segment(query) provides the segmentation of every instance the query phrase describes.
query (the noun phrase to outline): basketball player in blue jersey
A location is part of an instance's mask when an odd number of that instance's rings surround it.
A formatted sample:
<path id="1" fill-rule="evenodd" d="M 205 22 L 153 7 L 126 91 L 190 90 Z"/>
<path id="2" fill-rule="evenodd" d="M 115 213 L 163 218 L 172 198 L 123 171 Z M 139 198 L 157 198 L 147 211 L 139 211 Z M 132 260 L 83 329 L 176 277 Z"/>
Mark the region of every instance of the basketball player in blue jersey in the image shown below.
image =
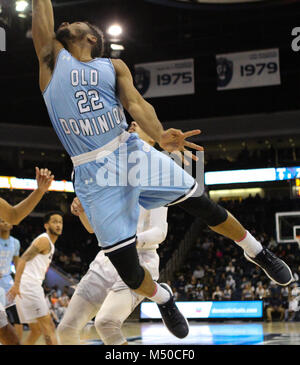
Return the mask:
<path id="1" fill-rule="evenodd" d="M 14 283 L 11 270 L 11 264 L 13 263 L 16 269 L 18 261 L 20 250 L 20 241 L 14 237 L 10 235 L 13 225 L 9 224 L 0 218 L 0 288 L 4 289 L 6 294 L 13 284 Z M 6 311 L 9 318 L 10 323 L 13 324 L 17 332 L 19 339 L 21 339 L 23 331 L 23 326 L 21 325 L 18 317 L 15 303 L 10 303 L 6 300 L 7 301 L 3 304 L 7 307 Z"/>
<path id="2" fill-rule="evenodd" d="M 166 151 L 185 151 L 186 147 L 201 151 L 203 148 L 185 139 L 200 134 L 199 130 L 184 132 L 174 129 L 164 130 L 153 107 L 143 99 L 134 86 L 130 71 L 123 61 L 102 58 L 103 44 L 102 32 L 87 22 L 62 23 L 55 34 L 54 27 L 54 16 L 51 0 L 32 0 L 32 32 L 34 45 L 39 62 L 40 85 L 52 124 L 59 138 L 72 159 L 75 173 L 74 185 L 76 194 L 84 209 L 104 252 L 109 258 L 124 282 L 136 293 L 149 298 L 158 304 L 165 324 L 176 337 L 183 338 L 188 334 L 188 326 L 184 318 L 178 310 L 172 295 L 166 286 L 155 283 L 148 272 L 139 263 L 136 247 L 136 231 L 140 204 L 146 209 L 152 209 L 177 203 L 190 214 L 200 217 L 214 231 L 231 239 L 243 248 L 246 259 L 260 266 L 272 280 L 281 285 L 288 285 L 293 279 L 290 268 L 282 261 L 261 245 L 228 211 L 213 202 L 205 195 L 199 196 L 196 181 L 171 159 L 139 139 L 137 135 L 125 132 L 127 125 L 123 110 L 123 106 L 144 131 Z M 156 172 L 150 174 L 151 185 L 145 176 L 138 186 L 123 183 L 132 165 L 127 158 L 131 153 L 142 154 L 152 161 L 159 160 L 172 166 L 168 173 Z M 169 185 L 160 186 L 160 179 L 174 181 L 179 177 L 183 182 L 181 186 Z M 104 176 L 106 172 L 114 180 L 118 180 L 118 184 L 108 183 Z"/>

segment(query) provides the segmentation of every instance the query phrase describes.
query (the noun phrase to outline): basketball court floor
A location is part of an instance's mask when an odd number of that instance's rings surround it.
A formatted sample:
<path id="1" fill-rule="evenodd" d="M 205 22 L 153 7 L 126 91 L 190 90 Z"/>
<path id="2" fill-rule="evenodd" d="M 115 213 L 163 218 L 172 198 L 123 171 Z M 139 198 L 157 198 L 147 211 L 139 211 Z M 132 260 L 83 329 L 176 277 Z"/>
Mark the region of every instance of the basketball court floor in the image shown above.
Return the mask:
<path id="1" fill-rule="evenodd" d="M 123 328 L 123 333 L 127 338 L 130 345 L 260 345 L 300 345 L 300 322 L 273 322 L 269 323 L 265 322 L 224 322 L 220 323 L 202 322 L 196 322 L 190 321 L 190 333 L 185 339 L 179 340 L 170 334 L 161 322 L 126 322 Z M 82 345 L 103 345 L 94 328 L 90 332 L 90 336 L 82 340 Z M 41 336 L 37 343 L 43 346 L 44 342 Z M 24 339 L 28 332 L 24 331 Z"/>

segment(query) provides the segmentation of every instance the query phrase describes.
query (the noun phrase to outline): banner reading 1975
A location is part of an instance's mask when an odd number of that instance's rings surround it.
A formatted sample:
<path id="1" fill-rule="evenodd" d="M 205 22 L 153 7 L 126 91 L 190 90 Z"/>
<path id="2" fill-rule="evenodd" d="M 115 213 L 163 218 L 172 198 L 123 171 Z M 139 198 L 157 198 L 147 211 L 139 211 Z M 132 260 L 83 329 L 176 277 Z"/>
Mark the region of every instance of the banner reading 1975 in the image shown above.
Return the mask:
<path id="1" fill-rule="evenodd" d="M 217 76 L 218 83 L 217 86 L 217 90 L 223 90 L 245 88 L 279 85 L 281 84 L 279 54 L 279 49 L 269 49 L 265 50 L 257 50 L 249 52 L 234 53 L 218 55 L 216 56 Z"/>
<path id="2" fill-rule="evenodd" d="M 135 84 L 140 93 L 146 98 L 172 96 L 177 95 L 194 94 L 195 91 L 194 86 L 194 59 L 185 59 L 183 60 L 166 61 L 160 62 L 139 64 L 135 65 Z"/>

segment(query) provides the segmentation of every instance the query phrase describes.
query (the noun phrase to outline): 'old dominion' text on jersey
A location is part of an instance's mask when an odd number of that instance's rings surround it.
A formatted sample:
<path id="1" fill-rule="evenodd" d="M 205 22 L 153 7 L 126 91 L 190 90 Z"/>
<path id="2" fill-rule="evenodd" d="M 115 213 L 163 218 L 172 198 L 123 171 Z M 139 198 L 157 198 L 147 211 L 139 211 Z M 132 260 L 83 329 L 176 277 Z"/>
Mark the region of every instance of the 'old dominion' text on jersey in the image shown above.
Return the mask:
<path id="1" fill-rule="evenodd" d="M 43 94 L 50 118 L 57 134 L 70 156 L 76 156 L 100 148 L 124 132 L 124 130 L 128 127 L 122 106 L 116 94 L 116 84 L 117 82 L 114 67 L 110 59 L 104 58 L 96 58 L 88 62 L 82 62 L 73 57 L 66 49 L 62 49 L 57 56 L 56 65 L 51 80 Z"/>

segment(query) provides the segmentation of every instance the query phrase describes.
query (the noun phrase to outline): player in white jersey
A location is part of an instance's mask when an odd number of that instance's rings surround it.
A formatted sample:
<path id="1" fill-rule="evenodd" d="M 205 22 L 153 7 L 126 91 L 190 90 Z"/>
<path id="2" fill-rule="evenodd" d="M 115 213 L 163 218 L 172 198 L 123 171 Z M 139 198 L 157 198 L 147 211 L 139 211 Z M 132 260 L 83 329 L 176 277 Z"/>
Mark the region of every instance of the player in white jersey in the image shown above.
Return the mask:
<path id="1" fill-rule="evenodd" d="M 91 264 L 87 273 L 80 281 L 58 328 L 59 343 L 63 345 L 80 345 L 80 335 L 86 324 L 95 317 L 95 327 L 101 339 L 105 345 L 126 345 L 128 340 L 123 336 L 121 328 L 123 324 L 136 307 L 145 297 L 134 293 L 122 280 L 114 267 L 102 249 Z M 167 233 L 167 212 L 168 208 L 164 207 L 148 210 L 141 207 L 137 230 L 137 246 L 138 254 L 141 265 L 147 269 L 155 282 L 159 278 L 159 257 L 156 251 L 158 245 L 165 240 Z M 71 208 L 72 213 L 80 217 L 83 224 L 90 233 L 94 233 L 90 225 L 78 198 L 74 198 Z"/>
<path id="2" fill-rule="evenodd" d="M 36 173 L 37 189 L 33 192 L 25 199 L 15 206 L 11 206 L 8 202 L 1 198 L 0 199 L 0 217 L 10 224 L 18 224 L 27 216 L 28 216 L 40 201 L 44 195 L 48 190 L 54 178 L 50 170 L 46 169 L 39 169 L 37 166 L 35 169 Z M 4 307 L 0 304 L 0 343 L 8 345 L 19 345 L 20 343 L 14 327 L 8 322 L 6 313 Z"/>
<path id="3" fill-rule="evenodd" d="M 63 223 L 63 218 L 61 212 L 50 212 L 44 216 L 44 225 L 46 232 L 38 236 L 20 258 L 16 272 L 14 284 L 8 293 L 10 299 L 16 298 L 17 310 L 21 323 L 28 323 L 30 327 L 30 332 L 23 344 L 29 345 L 33 345 L 42 333 L 47 345 L 53 345 L 57 344 L 55 332 L 55 327 L 49 312 L 49 308 L 47 303 L 42 285 L 47 271 L 51 263 L 55 248 L 54 244 L 62 233 Z"/>

